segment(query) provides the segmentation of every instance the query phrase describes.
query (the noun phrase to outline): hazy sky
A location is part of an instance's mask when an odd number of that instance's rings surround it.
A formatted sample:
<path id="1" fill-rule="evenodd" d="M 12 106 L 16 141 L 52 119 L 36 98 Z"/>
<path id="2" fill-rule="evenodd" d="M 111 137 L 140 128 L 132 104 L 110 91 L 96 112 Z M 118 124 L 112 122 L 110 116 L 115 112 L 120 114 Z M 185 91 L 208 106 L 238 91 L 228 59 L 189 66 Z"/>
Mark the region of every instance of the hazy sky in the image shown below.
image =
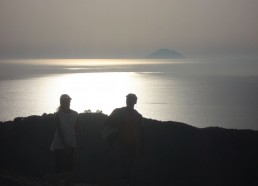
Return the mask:
<path id="1" fill-rule="evenodd" d="M 162 48 L 168 48 L 188 56 L 196 54 L 223 53 L 254 54 L 258 54 L 258 0 L 100 0 L 0 0 L 0 57 L 4 57 L 9 55 L 22 56 L 44 56 L 85 57 L 144 57 L 156 50 Z"/>

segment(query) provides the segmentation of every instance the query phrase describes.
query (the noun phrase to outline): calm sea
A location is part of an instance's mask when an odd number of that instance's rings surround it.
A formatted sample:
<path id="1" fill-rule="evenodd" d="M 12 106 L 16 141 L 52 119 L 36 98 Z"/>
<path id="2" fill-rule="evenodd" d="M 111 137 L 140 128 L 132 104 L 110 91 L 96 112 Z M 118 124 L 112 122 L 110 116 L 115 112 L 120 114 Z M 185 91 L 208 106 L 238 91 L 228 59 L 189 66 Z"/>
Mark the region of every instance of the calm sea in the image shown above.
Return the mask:
<path id="1" fill-rule="evenodd" d="M 71 108 L 79 112 L 84 112 L 86 109 L 95 112 L 99 110 L 106 114 L 110 114 L 114 108 L 125 106 L 125 96 L 129 93 L 135 93 L 138 97 L 138 102 L 136 108 L 144 117 L 159 120 L 166 121 L 170 120 L 184 122 L 197 127 L 201 127 L 218 126 L 227 128 L 248 129 L 253 129 L 258 130 L 258 60 L 179 60 L 175 61 L 159 60 L 91 60 L 1 60 L 0 65 L 0 120 L 4 121 L 11 120 L 17 117 L 25 117 L 31 115 L 41 115 L 44 113 L 54 113 L 59 104 L 59 98 L 61 94 L 66 93 L 72 97 Z"/>

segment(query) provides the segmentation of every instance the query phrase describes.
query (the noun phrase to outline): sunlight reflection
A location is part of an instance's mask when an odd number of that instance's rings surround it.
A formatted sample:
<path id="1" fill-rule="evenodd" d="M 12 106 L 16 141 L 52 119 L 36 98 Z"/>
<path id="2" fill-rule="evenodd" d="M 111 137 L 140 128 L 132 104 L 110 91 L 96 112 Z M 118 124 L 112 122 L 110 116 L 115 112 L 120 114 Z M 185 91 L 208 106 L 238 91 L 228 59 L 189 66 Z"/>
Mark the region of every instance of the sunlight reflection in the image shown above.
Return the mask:
<path id="1" fill-rule="evenodd" d="M 94 112 L 97 110 L 102 110 L 106 114 L 110 114 L 113 109 L 117 107 L 125 106 L 125 97 L 128 93 L 133 92 L 138 92 L 139 88 L 136 81 L 132 81 L 136 73 L 118 73 L 114 72 L 112 73 L 84 73 L 63 75 L 56 79 L 54 79 L 55 82 L 50 83 L 54 85 L 51 91 L 48 90 L 48 93 L 60 96 L 61 94 L 65 93 L 69 94 L 72 98 L 71 108 L 79 112 L 89 109 Z M 58 97 L 55 98 L 58 100 Z"/>
<path id="2" fill-rule="evenodd" d="M 47 59 L 49 60 L 41 59 L 36 59 L 38 60 L 32 59 L 27 59 L 25 60 L 5 60 L 6 63 L 11 64 L 16 64 L 36 66 L 38 65 L 47 66 L 74 66 L 72 67 L 81 66 L 106 66 L 127 65 L 135 65 L 150 64 L 148 65 L 154 64 L 152 65 L 159 64 L 172 64 L 172 63 L 176 64 L 189 63 L 189 61 L 185 60 L 175 59 L 177 60 L 165 59 L 157 59 L 153 60 L 147 59 L 149 60 L 143 59 Z M 190 62 L 193 63 L 193 61 Z"/>

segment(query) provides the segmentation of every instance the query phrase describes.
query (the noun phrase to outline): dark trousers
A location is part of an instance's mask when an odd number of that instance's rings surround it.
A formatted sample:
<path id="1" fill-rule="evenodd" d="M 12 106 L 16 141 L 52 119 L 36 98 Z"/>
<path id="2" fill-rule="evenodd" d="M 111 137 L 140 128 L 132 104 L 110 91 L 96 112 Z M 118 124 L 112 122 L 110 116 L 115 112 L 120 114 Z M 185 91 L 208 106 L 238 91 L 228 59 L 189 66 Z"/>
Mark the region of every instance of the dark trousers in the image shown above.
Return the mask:
<path id="1" fill-rule="evenodd" d="M 121 178 L 130 181 L 132 181 L 134 175 L 135 167 L 136 152 L 136 148 L 135 144 L 120 144 L 119 149 L 119 161 L 121 174 Z"/>
<path id="2" fill-rule="evenodd" d="M 74 148 L 72 148 L 68 151 L 64 149 L 58 149 L 54 151 L 55 155 L 55 159 L 56 163 L 55 168 L 56 166 L 56 171 L 57 173 L 68 172 L 72 172 L 73 170 Z"/>

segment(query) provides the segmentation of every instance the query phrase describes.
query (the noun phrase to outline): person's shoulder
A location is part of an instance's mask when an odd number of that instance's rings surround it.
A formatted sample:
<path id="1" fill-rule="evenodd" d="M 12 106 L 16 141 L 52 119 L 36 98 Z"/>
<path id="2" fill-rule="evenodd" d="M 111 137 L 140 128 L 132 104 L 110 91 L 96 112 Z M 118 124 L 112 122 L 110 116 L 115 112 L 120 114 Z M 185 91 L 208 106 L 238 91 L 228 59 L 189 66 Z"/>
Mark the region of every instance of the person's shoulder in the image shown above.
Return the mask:
<path id="1" fill-rule="evenodd" d="M 78 112 L 74 110 L 71 109 L 71 113 L 75 115 L 78 115 Z"/>
<path id="2" fill-rule="evenodd" d="M 123 108 L 116 108 L 112 111 L 115 112 L 117 112 L 121 110 Z"/>
<path id="3" fill-rule="evenodd" d="M 56 118 L 59 114 L 60 116 L 60 113 L 63 111 L 59 110 L 55 112 L 54 115 Z"/>
<path id="4" fill-rule="evenodd" d="M 138 118 L 142 118 L 142 115 L 136 110 L 134 110 L 136 115 L 137 115 Z"/>
<path id="5" fill-rule="evenodd" d="M 122 108 L 115 108 L 112 113 L 119 113 L 123 110 L 123 106 Z"/>

